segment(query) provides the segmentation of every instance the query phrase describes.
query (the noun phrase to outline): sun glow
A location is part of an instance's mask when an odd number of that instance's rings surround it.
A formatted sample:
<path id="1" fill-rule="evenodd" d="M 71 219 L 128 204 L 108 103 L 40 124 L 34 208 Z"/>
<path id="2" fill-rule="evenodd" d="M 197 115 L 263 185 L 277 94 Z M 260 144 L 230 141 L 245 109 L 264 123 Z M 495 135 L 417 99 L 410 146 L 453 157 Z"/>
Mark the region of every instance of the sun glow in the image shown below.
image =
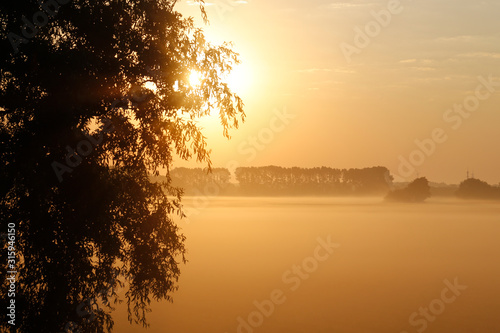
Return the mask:
<path id="1" fill-rule="evenodd" d="M 227 75 L 224 81 L 228 84 L 229 88 L 235 93 L 239 95 L 244 94 L 250 85 L 251 81 L 251 73 L 250 69 L 242 64 L 239 64 L 233 68 L 231 72 Z"/>
<path id="2" fill-rule="evenodd" d="M 189 83 L 191 87 L 196 87 L 200 86 L 202 77 L 200 73 L 199 72 L 195 70 L 191 70 L 189 77 Z"/>
<path id="3" fill-rule="evenodd" d="M 219 83 L 223 83 L 227 84 L 232 93 L 236 94 L 244 100 L 248 96 L 250 95 L 249 90 L 251 86 L 252 72 L 251 68 L 246 64 L 239 64 L 234 66 L 230 72 L 219 76 Z M 198 119 L 200 125 L 214 136 L 220 135 L 221 129 L 221 125 L 218 111 L 216 107 L 215 109 L 210 109 L 208 113 Z M 190 88 L 194 90 L 200 89 L 203 84 L 206 84 L 205 77 L 202 72 L 192 68 L 188 73 L 187 78 L 187 82 Z M 214 98 L 211 102 L 213 105 L 217 104 Z"/>
<path id="4" fill-rule="evenodd" d="M 240 64 L 236 66 L 232 69 L 230 73 L 222 77 L 222 81 L 228 84 L 229 88 L 236 94 L 243 94 L 247 90 L 250 85 L 251 81 L 251 71 L 247 67 Z M 199 71 L 195 70 L 191 70 L 189 76 L 189 85 L 194 88 L 198 87 L 201 85 L 203 77 Z"/>

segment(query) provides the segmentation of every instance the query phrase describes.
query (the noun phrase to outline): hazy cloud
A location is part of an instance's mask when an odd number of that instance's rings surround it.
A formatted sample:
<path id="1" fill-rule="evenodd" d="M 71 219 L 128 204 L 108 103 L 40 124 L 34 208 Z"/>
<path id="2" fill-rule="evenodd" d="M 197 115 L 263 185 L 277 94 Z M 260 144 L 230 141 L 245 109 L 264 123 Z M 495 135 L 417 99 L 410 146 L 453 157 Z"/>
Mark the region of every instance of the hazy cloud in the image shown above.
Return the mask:
<path id="1" fill-rule="evenodd" d="M 341 68 L 337 68 L 333 69 L 329 68 L 311 68 L 307 69 L 304 69 L 296 70 L 296 72 L 301 73 L 313 73 L 324 72 L 343 73 L 355 73 L 355 71 Z"/>
<path id="2" fill-rule="evenodd" d="M 485 38 L 485 36 L 462 35 L 461 35 L 460 36 L 444 37 L 440 37 L 435 39 L 435 41 L 440 42 L 451 42 L 468 43 L 479 40 Z"/>
<path id="3" fill-rule="evenodd" d="M 297 72 L 302 73 L 309 73 L 326 72 L 332 72 L 332 70 L 331 69 L 315 68 L 311 68 L 309 69 L 305 69 L 297 70 Z"/>
<path id="4" fill-rule="evenodd" d="M 399 63 L 413 63 L 417 62 L 417 59 L 406 59 L 404 60 L 400 60 Z"/>
<path id="5" fill-rule="evenodd" d="M 210 1 L 205 1 L 204 6 L 224 5 L 234 6 L 248 4 L 248 0 L 215 0 L 217 1 L 208 2 Z M 187 5 L 192 6 L 196 5 L 197 6 L 201 5 L 200 4 L 199 2 L 193 0 L 190 0 L 186 1 Z"/>
<path id="6" fill-rule="evenodd" d="M 362 7 L 371 6 L 375 4 L 372 2 L 333 2 L 325 6 L 324 7 L 324 8 L 331 9 L 340 9 L 358 7 Z"/>
<path id="7" fill-rule="evenodd" d="M 457 55 L 457 57 L 464 58 L 483 58 L 500 59 L 500 53 L 486 52 L 470 52 L 468 53 L 464 53 Z"/>

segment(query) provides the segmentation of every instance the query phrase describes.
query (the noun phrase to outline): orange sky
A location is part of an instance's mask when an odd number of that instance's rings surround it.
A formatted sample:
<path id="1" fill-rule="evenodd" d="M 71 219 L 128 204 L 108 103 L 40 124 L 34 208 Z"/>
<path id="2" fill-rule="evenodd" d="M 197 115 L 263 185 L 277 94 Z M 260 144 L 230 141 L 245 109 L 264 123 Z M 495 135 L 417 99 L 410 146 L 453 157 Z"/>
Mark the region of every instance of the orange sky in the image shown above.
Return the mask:
<path id="1" fill-rule="evenodd" d="M 328 166 L 339 168 L 385 166 L 400 180 L 412 180 L 418 173 L 431 181 L 457 183 L 465 179 L 467 167 L 479 178 L 497 185 L 500 181 L 500 150 L 495 146 L 500 140 L 499 122 L 500 82 L 500 0 L 418 0 L 300 1 L 294 0 L 264 1 L 210 0 L 206 5 L 211 25 L 204 27 L 208 39 L 214 42 L 232 41 L 243 63 L 233 78 L 246 105 L 247 121 L 240 129 L 232 132 L 232 141 L 224 139 L 217 119 L 204 122 L 211 147 L 214 166 L 226 167 L 231 160 L 233 165 L 246 166 L 276 165 L 309 167 Z M 176 8 L 185 15 L 192 16 L 202 26 L 199 11 L 192 1 L 181 1 Z"/>

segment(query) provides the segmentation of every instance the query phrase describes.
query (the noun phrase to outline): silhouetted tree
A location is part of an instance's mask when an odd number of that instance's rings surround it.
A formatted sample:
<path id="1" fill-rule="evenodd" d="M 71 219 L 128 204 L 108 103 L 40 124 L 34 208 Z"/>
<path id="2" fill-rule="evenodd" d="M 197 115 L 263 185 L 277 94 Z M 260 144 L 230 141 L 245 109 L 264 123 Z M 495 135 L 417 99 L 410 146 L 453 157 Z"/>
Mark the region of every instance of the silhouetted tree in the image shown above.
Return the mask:
<path id="1" fill-rule="evenodd" d="M 422 202 L 431 196 L 429 182 L 425 177 L 421 177 L 416 179 L 412 182 L 404 189 L 397 189 L 388 193 L 385 200 L 391 201 L 412 202 Z"/>
<path id="2" fill-rule="evenodd" d="M 458 189 L 456 193 L 457 196 L 464 199 L 500 199 L 500 188 L 492 186 L 485 182 L 478 179 L 473 178 L 469 178 L 464 181 L 460 184 Z"/>
<path id="3" fill-rule="evenodd" d="M 176 0 L 41 0 L 1 1 L 0 8 L 0 33 L 3 38 L 0 50 L 0 156 L 2 161 L 0 214 L 2 232 L 11 223 L 16 226 L 15 248 L 17 253 L 16 332 L 103 332 L 112 330 L 113 321 L 109 313 L 117 289 L 124 281 L 130 320 L 147 325 L 145 316 L 151 300 L 170 300 L 179 276 L 179 263 L 184 261 L 184 239 L 172 219 L 172 214 L 181 214 L 180 192 L 170 185 L 168 174 L 175 153 L 184 159 L 194 157 L 210 166 L 209 153 L 197 119 L 217 109 L 226 137 L 229 128 L 237 126 L 244 116 L 242 102 L 220 78 L 238 61 L 237 56 L 227 45 L 213 46 L 206 42 L 201 30 L 195 28 L 192 19 L 186 19 L 172 9 Z M 202 75 L 201 85 L 192 88 L 187 81 L 192 69 Z M 167 169 L 167 182 L 151 183 L 149 176 Z M 6 288 L 0 288 L 0 307 L 5 310 L 9 301 Z M 1 264 L 7 263 L 7 244 L 2 241 Z M 6 267 L 0 271 L 0 281 L 6 281 Z M 0 329 L 7 330 L 10 326 L 2 319 Z"/>

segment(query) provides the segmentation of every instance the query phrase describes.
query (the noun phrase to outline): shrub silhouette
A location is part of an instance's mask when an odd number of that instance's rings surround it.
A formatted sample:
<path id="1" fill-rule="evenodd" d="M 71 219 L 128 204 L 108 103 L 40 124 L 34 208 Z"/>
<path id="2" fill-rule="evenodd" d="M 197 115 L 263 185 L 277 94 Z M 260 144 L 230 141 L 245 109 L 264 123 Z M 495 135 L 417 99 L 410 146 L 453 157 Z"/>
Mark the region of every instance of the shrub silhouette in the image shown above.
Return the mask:
<path id="1" fill-rule="evenodd" d="M 392 191 L 388 193 L 385 199 L 388 201 L 409 202 L 422 202 L 431 196 L 429 182 L 425 177 L 421 177 L 416 179 L 405 188 Z"/>

